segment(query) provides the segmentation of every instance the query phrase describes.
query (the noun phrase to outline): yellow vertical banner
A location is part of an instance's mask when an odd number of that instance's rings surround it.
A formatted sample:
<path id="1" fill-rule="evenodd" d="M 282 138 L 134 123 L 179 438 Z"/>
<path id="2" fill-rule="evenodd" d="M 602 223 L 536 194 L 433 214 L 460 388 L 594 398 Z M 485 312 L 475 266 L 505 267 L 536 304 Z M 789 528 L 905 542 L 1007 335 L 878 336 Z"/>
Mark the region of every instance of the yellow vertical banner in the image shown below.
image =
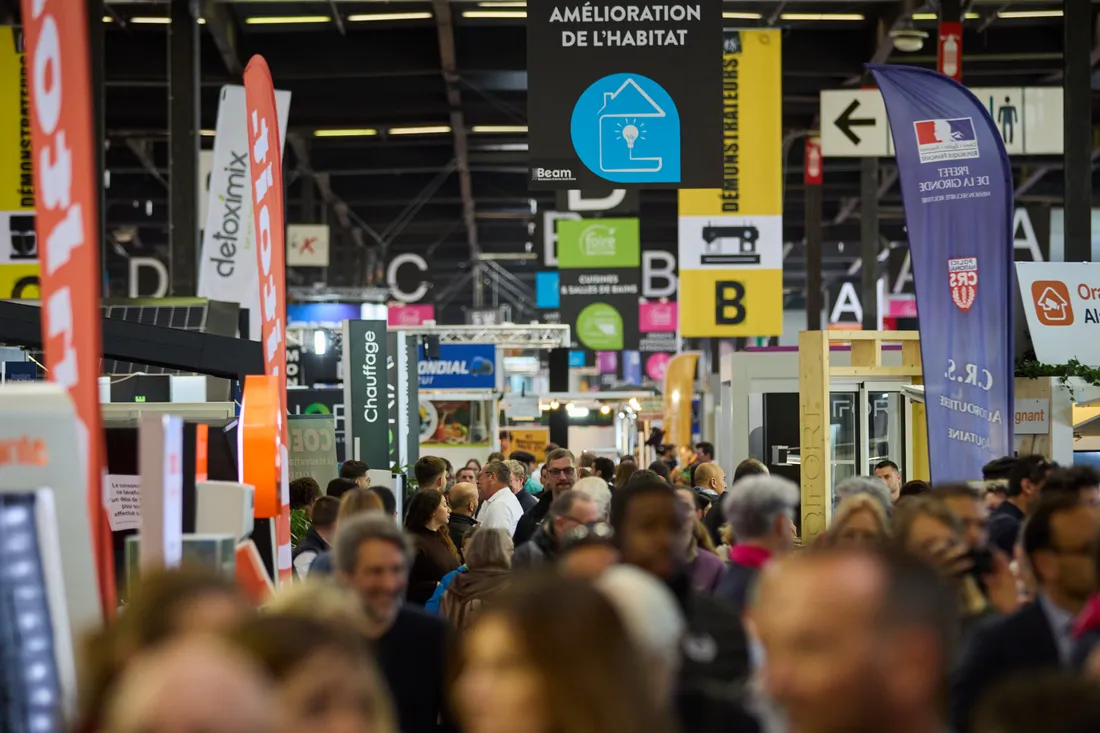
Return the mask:
<path id="1" fill-rule="evenodd" d="M 27 71 L 21 28 L 0 27 L 0 299 L 21 298 L 39 298 L 38 277 L 39 272 L 35 228 L 35 203 L 32 161 L 30 108 Z"/>
<path id="2" fill-rule="evenodd" d="M 686 352 L 674 356 L 669 362 L 666 371 L 663 390 L 665 443 L 681 448 L 692 445 L 692 402 L 698 357 L 698 353 Z"/>
<path id="3" fill-rule="evenodd" d="M 782 223 L 782 60 L 780 31 L 770 30 L 725 30 L 723 62 L 723 187 L 719 189 L 684 189 L 679 192 L 680 333 L 685 337 L 744 337 L 781 335 L 782 329 L 783 292 L 782 279 L 783 228 Z"/>

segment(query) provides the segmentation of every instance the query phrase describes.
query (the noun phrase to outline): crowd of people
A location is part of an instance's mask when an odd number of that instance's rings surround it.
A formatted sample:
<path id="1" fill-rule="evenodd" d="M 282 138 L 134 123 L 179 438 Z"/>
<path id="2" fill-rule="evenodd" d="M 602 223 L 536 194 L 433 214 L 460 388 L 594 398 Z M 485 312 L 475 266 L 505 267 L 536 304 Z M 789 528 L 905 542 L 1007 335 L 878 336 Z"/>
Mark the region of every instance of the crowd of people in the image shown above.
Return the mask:
<path id="1" fill-rule="evenodd" d="M 870 474 L 838 483 L 827 529 L 818 537 L 800 537 L 799 488 L 752 458 L 739 463 L 730 481 L 705 442 L 680 466 L 670 449 L 648 467 L 548 445 L 544 462 L 520 451 L 455 468 L 443 458 L 425 456 L 414 466 L 415 489 L 399 504 L 390 489 L 371 486 L 366 464 L 349 460 L 324 491 L 308 477 L 292 482 L 295 578 L 260 609 L 250 607 L 230 582 L 189 569 L 145 577 L 114 624 L 90 641 L 81 676 L 81 732 L 319 733 L 756 733 L 1074 733 L 1100 729 L 1100 474 L 1090 468 L 1058 466 L 1036 455 L 992 461 L 980 485 L 906 482 L 897 464 L 883 460 Z"/>

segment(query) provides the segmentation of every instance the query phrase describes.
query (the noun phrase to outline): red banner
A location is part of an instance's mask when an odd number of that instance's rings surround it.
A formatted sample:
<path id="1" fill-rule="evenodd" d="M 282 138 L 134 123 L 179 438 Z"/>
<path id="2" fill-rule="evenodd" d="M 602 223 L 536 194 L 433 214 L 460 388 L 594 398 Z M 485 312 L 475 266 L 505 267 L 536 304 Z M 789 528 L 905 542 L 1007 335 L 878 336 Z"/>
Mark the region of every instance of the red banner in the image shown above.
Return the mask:
<path id="1" fill-rule="evenodd" d="M 253 203 L 261 300 L 262 340 L 266 374 L 277 377 L 279 406 L 276 437 L 279 442 L 276 469 L 280 488 L 276 507 L 263 508 L 257 503 L 257 517 L 276 516 L 277 565 L 281 582 L 292 580 L 289 512 L 288 461 L 285 324 L 286 320 L 285 275 L 285 228 L 281 149 L 274 89 L 269 67 L 263 57 L 257 55 L 251 59 L 244 72 L 246 99 L 246 123 L 249 141 Z"/>
<path id="2" fill-rule="evenodd" d="M 815 136 L 806 137 L 805 148 L 804 173 L 804 185 L 822 185 L 823 181 L 823 160 L 820 137 Z"/>
<path id="3" fill-rule="evenodd" d="M 46 366 L 51 380 L 67 388 L 77 415 L 79 475 L 86 484 L 88 508 L 102 605 L 106 618 L 113 618 L 116 608 L 112 540 L 104 504 L 104 446 L 97 384 L 101 352 L 100 273 L 94 128 L 92 112 L 87 10 L 84 0 L 22 0 L 22 10 L 31 106 L 37 236 L 41 278 L 41 317 Z"/>
<path id="4" fill-rule="evenodd" d="M 941 22 L 938 27 L 938 48 L 937 71 L 961 83 L 962 77 L 962 45 L 963 41 L 962 22 Z"/>

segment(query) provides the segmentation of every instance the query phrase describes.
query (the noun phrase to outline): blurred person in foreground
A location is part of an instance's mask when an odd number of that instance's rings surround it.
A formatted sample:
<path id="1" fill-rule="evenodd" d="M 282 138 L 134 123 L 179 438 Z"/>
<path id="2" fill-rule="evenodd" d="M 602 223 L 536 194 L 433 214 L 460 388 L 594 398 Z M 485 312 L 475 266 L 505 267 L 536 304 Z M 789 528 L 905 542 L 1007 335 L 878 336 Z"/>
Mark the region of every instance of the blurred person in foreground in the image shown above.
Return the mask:
<path id="1" fill-rule="evenodd" d="M 364 613 L 365 634 L 373 643 L 378 664 L 391 689 L 401 733 L 432 733 L 453 730 L 448 721 L 444 690 L 449 634 L 447 623 L 421 610 L 403 603 L 414 553 L 412 542 L 394 523 L 392 518 L 378 514 L 364 514 L 341 523 L 336 534 L 333 553 L 338 578 L 343 585 L 356 593 Z"/>
<path id="2" fill-rule="evenodd" d="M 830 524 L 822 542 L 824 546 L 853 550 L 871 550 L 885 548 L 891 533 L 886 513 L 879 500 L 867 494 L 857 494 L 844 499 L 835 510 Z"/>
<path id="3" fill-rule="evenodd" d="M 125 610 L 110 624 L 89 639 L 83 667 L 80 671 L 78 731 L 96 731 L 102 729 L 102 715 L 108 692 L 117 682 L 130 663 L 142 653 L 176 639 L 223 631 L 236 625 L 249 616 L 252 610 L 233 583 L 215 574 L 188 568 L 177 570 L 146 573 L 131 591 Z"/>
<path id="4" fill-rule="evenodd" d="M 543 491 L 536 506 L 524 514 L 515 527 L 513 535 L 513 543 L 518 547 L 532 538 L 536 530 L 545 519 L 555 498 L 564 492 L 573 489 L 578 473 L 575 459 L 572 453 L 566 449 L 558 448 L 548 453 L 544 477 L 542 484 L 547 491 Z"/>
<path id="5" fill-rule="evenodd" d="M 918 559 L 903 555 L 822 548 L 778 561 L 764 571 L 752 616 L 764 650 L 763 691 L 783 707 L 790 733 L 941 733 L 945 729 L 942 711 L 944 689 L 957 634 L 954 595 L 940 580 L 936 572 Z"/>
<path id="6" fill-rule="evenodd" d="M 685 511 L 673 487 L 654 476 L 641 474 L 625 487 L 615 492 L 612 502 L 611 521 L 622 562 L 641 568 L 664 582 L 677 598 L 686 619 L 688 630 L 684 640 L 684 661 L 680 674 L 681 690 L 715 685 L 735 685 L 748 675 L 748 644 L 741 621 L 736 612 L 725 603 L 695 591 L 692 587 L 683 534 Z"/>
<path id="7" fill-rule="evenodd" d="M 1090 466 L 1081 465 L 1067 468 L 1060 468 L 1051 473 L 1043 489 L 1044 496 L 1056 493 L 1075 495 L 1085 504 L 1093 507 L 1099 511 L 1100 503 L 1100 472 Z"/>
<path id="8" fill-rule="evenodd" d="M 196 731 L 207 733 L 300 733 L 288 726 L 273 685 L 255 662 L 226 642 L 213 637 L 178 638 L 147 651 L 135 659 L 112 690 L 101 725 L 95 729 L 111 733 L 172 733 Z"/>
<path id="9" fill-rule="evenodd" d="M 494 598 L 509 587 L 512 577 L 511 571 L 513 548 L 511 537 L 502 529 L 480 528 L 466 547 L 467 571 L 456 576 L 441 596 L 440 614 L 449 620 L 454 629 L 461 631 L 469 627 L 477 617 Z"/>
<path id="10" fill-rule="evenodd" d="M 1100 683 L 1100 593 L 1096 593 L 1089 600 L 1084 609 L 1076 618 L 1073 631 L 1075 640 L 1071 662 L 1073 669 L 1081 670 Z M 1100 543 L 1093 555 L 1094 572 L 1100 580 Z"/>
<path id="11" fill-rule="evenodd" d="M 378 488 L 369 488 L 355 487 L 345 493 L 340 500 L 336 521 L 337 530 L 341 523 L 355 516 L 370 512 L 387 513 Z M 333 556 L 331 548 L 327 551 L 320 553 L 314 560 L 309 568 L 308 574 L 316 578 L 322 578 L 331 576 L 333 572 Z"/>
<path id="12" fill-rule="evenodd" d="M 719 558 L 699 518 L 698 502 L 699 496 L 696 492 L 685 488 L 681 488 L 676 491 L 684 517 L 682 540 L 686 547 L 685 552 L 693 587 L 699 593 L 714 594 L 725 575 L 726 569 L 725 563 Z M 704 464 L 702 468 L 715 464 Z"/>
<path id="13" fill-rule="evenodd" d="M 1034 677 L 1016 680 L 1001 686 L 984 699 L 975 714 L 973 730 L 977 733 L 1093 733 L 1100 729 L 1100 689 L 1095 680 L 1088 680 L 1061 674 L 1045 674 Z"/>
<path id="14" fill-rule="evenodd" d="M 799 501 L 799 488 L 783 476 L 759 475 L 740 480 L 722 501 L 735 543 L 731 549 L 725 575 L 715 591 L 715 596 L 730 604 L 739 615 L 744 609 L 750 589 L 762 567 L 774 558 L 782 557 L 791 552 L 795 545 L 793 516 Z"/>
<path id="15" fill-rule="evenodd" d="M 850 496 L 865 494 L 871 496 L 879 501 L 888 519 L 892 518 L 894 506 L 889 487 L 882 479 L 875 477 L 853 476 L 838 483 L 834 490 L 834 509 Z"/>
<path id="16" fill-rule="evenodd" d="M 623 461 L 616 467 L 613 485 L 615 489 L 625 487 L 632 477 L 639 469 L 638 465 L 631 461 Z M 664 477 L 667 482 L 669 472 L 666 464 Z"/>
<path id="17" fill-rule="evenodd" d="M 595 521 L 599 518 L 597 505 L 588 495 L 576 490 L 569 490 L 560 494 L 552 503 L 547 518 L 539 527 L 530 541 L 524 543 L 516 548 L 513 566 L 518 571 L 554 562 L 560 554 L 564 533 L 573 527 Z M 601 479 L 582 479 L 581 483 Z"/>
<path id="18" fill-rule="evenodd" d="M 453 699 L 464 733 L 670 733 L 675 729 L 669 714 L 656 698 L 646 663 L 609 599 L 585 581 L 564 579 L 551 574 L 535 573 L 517 582 L 492 608 L 487 609 L 463 637 Z"/>
<path id="19" fill-rule="evenodd" d="M 1072 662 L 1074 621 L 1098 586 L 1094 558 L 1100 538 L 1100 526 L 1092 510 L 1074 495 L 1054 495 L 1040 502 L 1025 522 L 1021 535 L 1021 543 L 1038 586 L 1037 600 L 976 629 L 967 641 L 951 690 L 951 722 L 956 733 L 967 733 L 970 729 L 972 711 L 984 694 L 998 683 L 1013 677 L 1070 666 Z"/>
<path id="20" fill-rule="evenodd" d="M 620 555 L 614 541 L 614 530 L 604 520 L 574 527 L 565 533 L 562 544 L 563 548 L 558 561 L 559 572 L 567 577 L 592 580 L 601 576 L 605 571 L 618 564 Z"/>
<path id="21" fill-rule="evenodd" d="M 397 733 L 392 704 L 385 684 L 352 627 L 308 617 L 276 614 L 253 619 L 231 634 L 232 643 L 260 665 L 275 683 L 280 727 L 287 733 Z"/>

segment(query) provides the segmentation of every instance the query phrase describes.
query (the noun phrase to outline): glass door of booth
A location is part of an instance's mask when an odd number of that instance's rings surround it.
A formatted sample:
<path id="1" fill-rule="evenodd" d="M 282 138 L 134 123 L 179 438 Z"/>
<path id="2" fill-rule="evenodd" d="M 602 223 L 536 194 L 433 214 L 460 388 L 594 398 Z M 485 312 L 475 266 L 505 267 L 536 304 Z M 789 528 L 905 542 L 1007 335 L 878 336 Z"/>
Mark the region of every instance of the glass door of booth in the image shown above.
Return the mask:
<path id="1" fill-rule="evenodd" d="M 862 435 L 866 437 L 861 443 L 861 475 L 873 475 L 875 465 L 887 459 L 898 465 L 904 479 L 908 479 L 911 474 L 912 456 L 912 407 L 911 400 L 901 392 L 901 382 L 863 382 L 860 386 L 860 399 L 863 406 L 861 413 L 863 424 Z"/>

